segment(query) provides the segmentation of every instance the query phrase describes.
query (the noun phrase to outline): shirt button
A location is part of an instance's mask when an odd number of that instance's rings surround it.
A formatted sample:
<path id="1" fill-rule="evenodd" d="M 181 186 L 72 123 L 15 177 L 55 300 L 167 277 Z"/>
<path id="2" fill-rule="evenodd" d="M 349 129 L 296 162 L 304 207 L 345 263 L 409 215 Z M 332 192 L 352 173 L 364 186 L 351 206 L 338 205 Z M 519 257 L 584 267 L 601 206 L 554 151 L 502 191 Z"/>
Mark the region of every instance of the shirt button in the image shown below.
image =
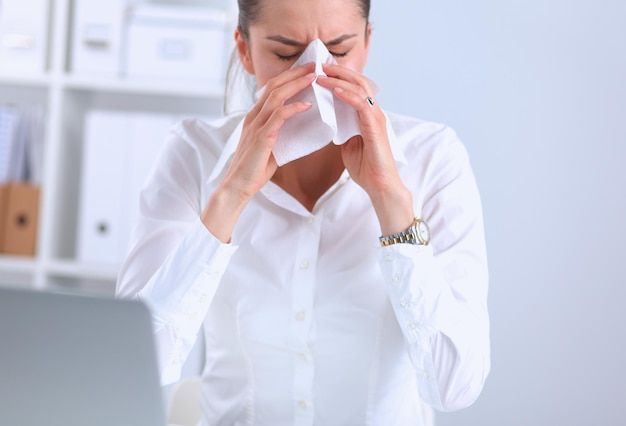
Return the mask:
<path id="1" fill-rule="evenodd" d="M 419 324 L 417 322 L 413 321 L 412 320 L 409 324 L 409 328 L 414 331 L 418 329 Z"/>
<path id="2" fill-rule="evenodd" d="M 306 354 L 305 353 L 301 353 L 300 352 L 299 357 L 303 362 L 308 362 L 308 358 Z"/>
<path id="3" fill-rule="evenodd" d="M 300 265 L 300 269 L 304 270 L 308 269 L 310 265 L 308 261 L 303 261 Z"/>
<path id="4" fill-rule="evenodd" d="M 296 314 L 296 319 L 299 321 L 304 321 L 306 317 L 306 313 L 303 311 L 301 311 Z"/>
<path id="5" fill-rule="evenodd" d="M 199 298 L 199 302 L 201 303 L 205 303 L 206 302 L 208 298 L 206 294 L 201 294 Z"/>
<path id="6" fill-rule="evenodd" d="M 392 280 L 394 284 L 398 284 L 401 280 L 401 279 L 400 275 L 396 274 L 395 274 L 392 279 Z"/>
<path id="7" fill-rule="evenodd" d="M 304 400 L 300 400 L 298 403 L 299 408 L 303 410 L 306 410 L 308 407 L 308 403 Z"/>
<path id="8" fill-rule="evenodd" d="M 388 262 L 392 262 L 394 259 L 394 258 L 393 254 L 389 253 L 386 254 L 386 259 Z"/>
<path id="9" fill-rule="evenodd" d="M 310 217 L 307 219 L 307 223 L 310 225 L 313 225 L 315 223 L 315 219 L 314 217 Z"/>
<path id="10" fill-rule="evenodd" d="M 400 306 L 403 308 L 407 308 L 409 306 L 409 302 L 404 298 L 403 297 L 400 301 Z"/>
<path id="11" fill-rule="evenodd" d="M 430 379 L 430 375 L 428 371 L 423 371 L 422 373 L 422 377 L 427 380 Z"/>

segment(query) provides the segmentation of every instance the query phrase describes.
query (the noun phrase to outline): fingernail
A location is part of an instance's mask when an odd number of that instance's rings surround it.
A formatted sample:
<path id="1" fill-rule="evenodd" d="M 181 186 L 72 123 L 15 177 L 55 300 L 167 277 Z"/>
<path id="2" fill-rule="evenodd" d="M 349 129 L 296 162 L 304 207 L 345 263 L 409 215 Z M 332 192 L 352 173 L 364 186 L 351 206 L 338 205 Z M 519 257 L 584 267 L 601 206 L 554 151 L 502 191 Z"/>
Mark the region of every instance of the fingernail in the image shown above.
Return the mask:
<path id="1" fill-rule="evenodd" d="M 314 72 L 312 73 L 310 73 L 306 75 L 307 80 L 308 79 L 315 78 L 317 74 Z"/>
<path id="2" fill-rule="evenodd" d="M 344 89 L 343 89 L 339 87 L 338 87 L 336 88 L 335 89 L 336 93 L 342 94 L 343 92 L 344 94 Z"/>
<path id="3" fill-rule="evenodd" d="M 312 102 L 306 101 L 302 102 L 307 106 L 309 107 L 312 106 Z"/>

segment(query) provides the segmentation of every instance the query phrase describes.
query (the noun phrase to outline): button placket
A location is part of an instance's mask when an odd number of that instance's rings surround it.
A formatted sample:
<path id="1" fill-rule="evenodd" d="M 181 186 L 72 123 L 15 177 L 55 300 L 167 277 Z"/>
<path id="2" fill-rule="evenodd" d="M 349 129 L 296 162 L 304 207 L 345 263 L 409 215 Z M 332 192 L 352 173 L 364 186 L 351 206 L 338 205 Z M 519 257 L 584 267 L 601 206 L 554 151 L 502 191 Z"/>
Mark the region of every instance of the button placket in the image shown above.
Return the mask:
<path id="1" fill-rule="evenodd" d="M 398 273 L 394 273 L 392 277 L 392 281 L 395 286 L 399 285 L 402 279 L 402 276 Z"/>
<path id="2" fill-rule="evenodd" d="M 311 338 L 314 326 L 314 294 L 316 275 L 316 267 L 321 231 L 319 218 L 312 215 L 302 217 L 302 224 L 297 235 L 294 260 L 293 279 L 291 287 L 292 295 L 292 315 L 293 320 L 292 335 L 294 366 L 294 380 L 293 384 L 294 404 L 297 424 L 309 424 L 312 419 L 313 384 L 315 373 L 315 366 L 310 348 Z"/>

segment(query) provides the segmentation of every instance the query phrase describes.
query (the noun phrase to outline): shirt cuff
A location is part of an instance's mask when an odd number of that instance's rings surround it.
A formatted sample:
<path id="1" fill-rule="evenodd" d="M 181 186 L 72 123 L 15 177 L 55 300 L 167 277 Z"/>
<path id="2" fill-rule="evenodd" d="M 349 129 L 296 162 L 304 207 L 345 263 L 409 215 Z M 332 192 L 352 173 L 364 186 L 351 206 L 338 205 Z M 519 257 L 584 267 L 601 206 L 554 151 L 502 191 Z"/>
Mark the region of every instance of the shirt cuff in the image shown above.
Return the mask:
<path id="1" fill-rule="evenodd" d="M 461 319 L 454 306 L 454 298 L 443 277 L 444 276 L 439 263 L 432 253 L 432 247 L 412 244 L 395 244 L 390 246 L 380 248 L 376 254 L 387 286 L 390 300 L 400 327 L 408 345 L 409 354 L 414 367 L 421 398 L 437 409 L 443 409 L 433 356 L 434 349 L 441 334 L 453 328 Z"/>
<path id="2" fill-rule="evenodd" d="M 460 316 L 454 308 L 455 300 L 445 280 L 443 271 L 432 251 L 432 247 L 412 244 L 396 244 L 381 248 L 377 252 L 379 262 L 388 290 L 391 302 L 401 327 L 409 342 L 422 341 L 426 343 L 430 336 L 437 331 L 445 331 L 448 327 L 452 327 L 460 321 Z"/>

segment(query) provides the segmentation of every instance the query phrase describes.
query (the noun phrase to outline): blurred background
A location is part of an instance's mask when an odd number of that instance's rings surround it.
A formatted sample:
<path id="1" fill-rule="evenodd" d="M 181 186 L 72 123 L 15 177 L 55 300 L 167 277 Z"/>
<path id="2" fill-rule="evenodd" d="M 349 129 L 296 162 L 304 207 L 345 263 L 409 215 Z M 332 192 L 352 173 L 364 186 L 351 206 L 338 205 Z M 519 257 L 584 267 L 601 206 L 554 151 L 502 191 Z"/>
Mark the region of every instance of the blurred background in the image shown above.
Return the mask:
<path id="1" fill-rule="evenodd" d="M 482 195 L 489 256 L 492 370 L 483 393 L 474 405 L 459 412 L 437 414 L 438 426 L 469 425 L 624 425 L 626 310 L 625 248 L 626 229 L 626 73 L 626 2 L 616 0 L 436 1 L 372 0 L 373 43 L 366 73 L 381 86 L 377 99 L 385 109 L 451 125 L 467 146 Z M 112 294 L 138 189 L 168 126 L 185 116 L 218 117 L 222 112 L 224 72 L 232 46 L 235 0 L 110 0 L 0 0 L 0 285 Z M 199 358 L 190 359 L 189 372 L 198 368 Z"/>
<path id="2" fill-rule="evenodd" d="M 626 371 L 622 364 L 626 356 L 626 277 L 625 273 L 626 205 L 626 2 L 615 0 L 438 1 L 434 2 L 387 0 L 371 2 L 374 39 L 367 73 L 383 88 L 377 98 L 387 109 L 448 124 L 456 130 L 468 148 L 482 196 L 489 256 L 492 369 L 482 396 L 470 409 L 437 416 L 438 425 L 626 425 L 625 391 Z"/>

